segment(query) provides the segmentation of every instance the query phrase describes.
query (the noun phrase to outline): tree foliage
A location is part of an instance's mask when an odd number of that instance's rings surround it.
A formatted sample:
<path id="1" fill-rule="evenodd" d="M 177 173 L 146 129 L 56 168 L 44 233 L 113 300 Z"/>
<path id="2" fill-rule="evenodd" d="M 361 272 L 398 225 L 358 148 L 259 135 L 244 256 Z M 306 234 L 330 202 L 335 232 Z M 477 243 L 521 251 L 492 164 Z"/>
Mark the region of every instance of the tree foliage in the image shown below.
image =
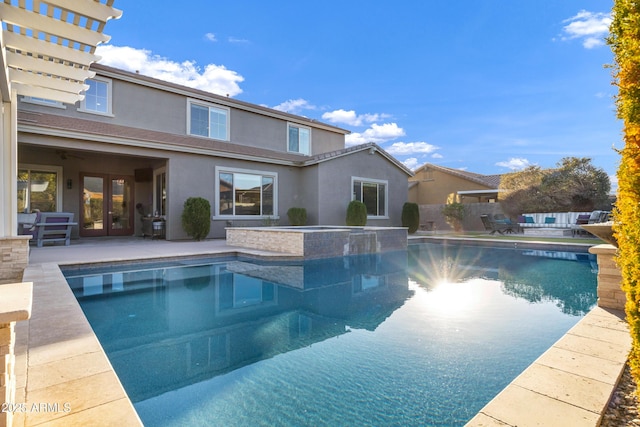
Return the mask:
<path id="1" fill-rule="evenodd" d="M 457 232 L 462 231 L 463 227 L 463 221 L 466 212 L 464 204 L 457 202 L 445 204 L 442 209 L 442 213 L 445 218 L 445 221 Z"/>
<path id="2" fill-rule="evenodd" d="M 610 185 L 609 177 L 604 170 L 593 165 L 590 158 L 564 157 L 553 169 L 543 169 L 538 166 L 531 166 L 521 171 L 502 176 L 500 187 L 504 194 L 501 202 L 503 210 L 511 217 L 528 212 L 555 212 L 588 211 L 607 208 Z"/>
<path id="3" fill-rule="evenodd" d="M 612 13 L 613 19 L 610 29 L 610 35 L 607 41 L 611 47 L 614 55 L 613 78 L 618 90 L 616 101 L 618 117 L 623 121 L 624 148 L 620 151 L 621 159 L 617 174 L 618 180 L 618 196 L 615 212 L 614 233 L 618 243 L 618 255 L 616 260 L 622 275 L 622 287 L 626 294 L 626 313 L 633 341 L 630 362 L 633 375 L 637 383 L 640 379 L 640 2 L 632 0 L 615 0 Z"/>

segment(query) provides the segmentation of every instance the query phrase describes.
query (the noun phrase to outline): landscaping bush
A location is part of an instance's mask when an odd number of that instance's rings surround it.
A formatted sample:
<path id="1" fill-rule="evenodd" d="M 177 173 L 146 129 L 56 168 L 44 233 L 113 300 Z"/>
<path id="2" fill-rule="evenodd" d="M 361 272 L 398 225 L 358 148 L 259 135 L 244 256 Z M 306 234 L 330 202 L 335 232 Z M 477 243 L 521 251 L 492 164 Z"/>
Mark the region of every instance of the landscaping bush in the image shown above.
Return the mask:
<path id="1" fill-rule="evenodd" d="M 367 221 L 367 212 L 366 205 L 362 202 L 354 200 L 349 203 L 347 210 L 346 221 L 346 226 L 365 226 Z"/>
<path id="2" fill-rule="evenodd" d="M 204 239 L 209 234 L 211 223 L 211 209 L 209 201 L 200 197 L 192 197 L 185 200 L 182 216 L 181 218 L 184 231 L 191 237 L 197 241 Z"/>
<path id="3" fill-rule="evenodd" d="M 454 202 L 445 205 L 442 210 L 442 213 L 445 218 L 445 221 L 457 232 L 462 231 L 462 222 L 464 218 L 465 212 L 465 208 L 462 203 Z"/>
<path id="4" fill-rule="evenodd" d="M 622 275 L 622 288 L 626 294 L 626 319 L 629 326 L 633 342 L 629 361 L 634 379 L 640 383 L 640 208 L 640 132 L 640 58 L 640 32 L 637 24 L 640 20 L 640 3 L 629 0 L 615 0 L 614 4 L 608 42 L 614 54 L 614 84 L 619 88 L 616 100 L 618 117 L 623 121 L 624 148 L 620 151 L 621 159 L 617 173 L 618 183 L 618 197 L 614 214 L 614 234 L 618 243 L 618 253 L 616 261 Z"/>
<path id="5" fill-rule="evenodd" d="M 418 230 L 420 222 L 419 208 L 418 204 L 410 202 L 406 202 L 403 206 L 401 218 L 403 228 L 404 227 L 408 227 L 408 233 L 411 234 L 415 233 Z"/>
<path id="6" fill-rule="evenodd" d="M 302 226 L 306 225 L 307 219 L 307 213 L 305 208 L 292 207 L 287 211 L 287 215 L 289 220 L 290 225 L 295 226 Z"/>

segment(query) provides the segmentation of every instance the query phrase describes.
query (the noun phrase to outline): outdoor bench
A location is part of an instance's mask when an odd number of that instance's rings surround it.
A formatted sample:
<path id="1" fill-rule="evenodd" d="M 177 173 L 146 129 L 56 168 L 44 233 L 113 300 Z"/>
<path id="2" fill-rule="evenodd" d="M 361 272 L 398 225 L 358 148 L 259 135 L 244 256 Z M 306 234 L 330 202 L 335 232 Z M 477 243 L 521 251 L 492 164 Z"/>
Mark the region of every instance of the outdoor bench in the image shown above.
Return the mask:
<path id="1" fill-rule="evenodd" d="M 66 246 L 70 245 L 70 238 L 72 227 L 77 225 L 77 223 L 73 222 L 74 213 L 54 212 L 41 212 L 39 220 L 35 225 L 34 236 L 38 247 L 42 247 L 44 242 L 63 242 Z"/>
<path id="2" fill-rule="evenodd" d="M 581 230 L 580 224 L 596 223 L 606 221 L 610 212 L 597 210 L 590 212 L 561 212 L 539 213 L 526 213 L 518 217 L 518 223 L 526 234 L 534 235 L 539 234 L 574 235 Z"/>

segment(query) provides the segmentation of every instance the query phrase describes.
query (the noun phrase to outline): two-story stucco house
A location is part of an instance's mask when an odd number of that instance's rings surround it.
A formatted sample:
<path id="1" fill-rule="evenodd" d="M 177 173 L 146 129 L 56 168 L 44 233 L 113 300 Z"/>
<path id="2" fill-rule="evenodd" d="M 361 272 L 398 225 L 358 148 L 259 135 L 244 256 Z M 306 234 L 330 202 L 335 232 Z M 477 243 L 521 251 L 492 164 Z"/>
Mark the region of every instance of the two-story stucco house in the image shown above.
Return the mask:
<path id="1" fill-rule="evenodd" d="M 345 148 L 345 136 L 349 131 L 302 117 L 94 63 L 95 77 L 87 81 L 89 88 L 83 101 L 72 105 L 37 98 L 19 97 L 18 114 L 18 208 L 20 212 L 33 210 L 74 212 L 78 224 L 73 237 L 124 235 L 144 235 L 150 216 L 165 218 L 166 239 L 188 239 L 180 224 L 185 200 L 190 197 L 203 197 L 211 203 L 212 211 L 210 238 L 223 238 L 228 225 L 257 226 L 277 220 L 280 225 L 288 225 L 287 210 L 292 207 L 305 207 L 310 225 L 344 225 L 347 205 L 354 198 L 367 204 L 369 225 L 400 226 L 402 204 L 407 201 L 407 179 L 413 173 L 374 143 Z"/>

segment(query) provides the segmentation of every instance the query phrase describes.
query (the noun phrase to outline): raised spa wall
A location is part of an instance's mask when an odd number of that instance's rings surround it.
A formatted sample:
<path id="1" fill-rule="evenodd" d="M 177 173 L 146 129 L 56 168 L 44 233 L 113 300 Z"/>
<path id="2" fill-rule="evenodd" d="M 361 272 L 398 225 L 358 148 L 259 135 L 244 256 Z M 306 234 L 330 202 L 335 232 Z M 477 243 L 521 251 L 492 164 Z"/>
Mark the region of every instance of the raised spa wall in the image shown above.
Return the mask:
<path id="1" fill-rule="evenodd" d="M 226 239 L 227 245 L 276 252 L 307 259 L 336 257 L 352 255 L 378 253 L 396 250 L 407 250 L 407 228 L 401 227 L 347 227 L 317 226 L 313 227 L 303 226 L 301 227 L 274 227 L 226 228 Z"/>

